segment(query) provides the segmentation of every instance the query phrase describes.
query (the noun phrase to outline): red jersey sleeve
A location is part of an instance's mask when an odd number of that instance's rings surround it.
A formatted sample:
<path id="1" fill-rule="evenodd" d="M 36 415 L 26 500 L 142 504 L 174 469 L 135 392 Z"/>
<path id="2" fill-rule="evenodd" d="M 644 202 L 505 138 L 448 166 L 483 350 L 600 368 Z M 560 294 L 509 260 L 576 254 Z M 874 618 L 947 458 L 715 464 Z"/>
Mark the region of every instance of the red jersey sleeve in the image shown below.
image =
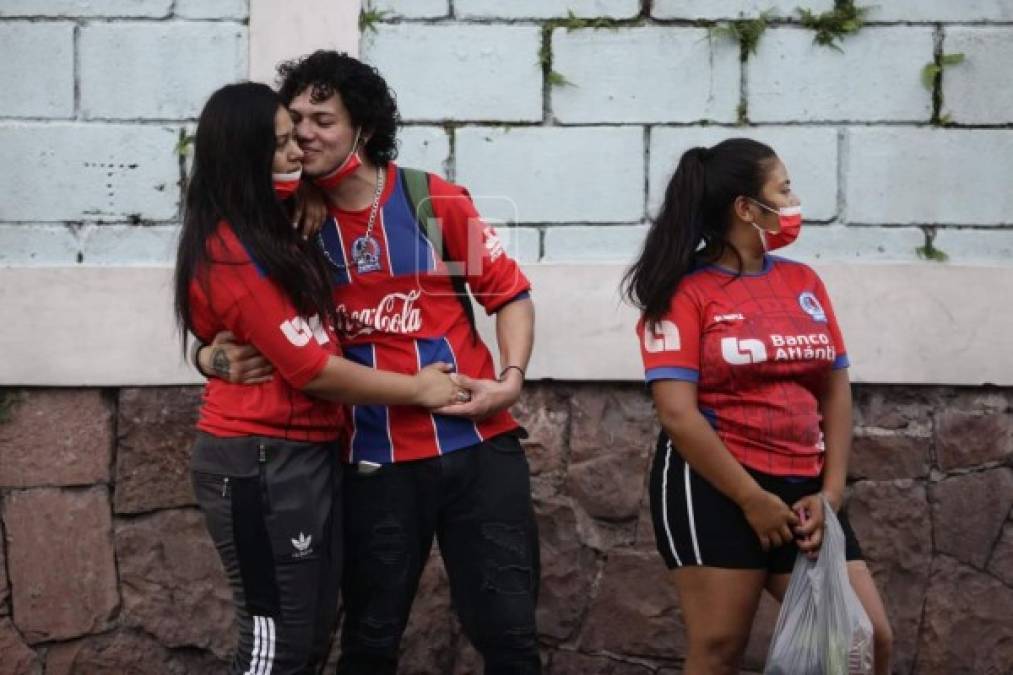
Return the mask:
<path id="1" fill-rule="evenodd" d="M 284 293 L 246 256 L 246 262 L 212 262 L 207 271 L 208 302 L 211 310 L 224 327 L 235 335 L 238 342 L 254 345 L 292 387 L 300 389 L 313 379 L 324 367 L 329 357 L 337 352 L 336 344 L 316 316 L 308 319 L 301 317 Z M 195 281 L 191 291 L 195 303 L 200 302 L 201 290 Z M 223 237 L 230 250 L 238 241 L 231 237 Z"/>
<path id="2" fill-rule="evenodd" d="M 530 283 L 514 260 L 508 256 L 494 227 L 483 221 L 466 189 L 448 182 L 437 176 L 430 174 L 429 181 L 433 210 L 441 225 L 450 259 L 464 264 L 466 277 L 470 290 L 478 301 L 490 315 L 509 302 L 526 296 L 530 290 Z"/>
<path id="3" fill-rule="evenodd" d="M 673 297 L 669 310 L 659 321 L 650 322 L 642 318 L 636 327 L 645 369 L 645 378 L 648 383 L 658 380 L 673 379 L 694 382 L 699 381 L 701 334 L 702 330 L 701 309 L 693 295 L 680 287 Z"/>
<path id="4" fill-rule="evenodd" d="M 815 286 L 815 295 L 826 317 L 828 329 L 835 349 L 835 359 L 832 365 L 832 369 L 850 368 L 850 360 L 847 354 L 845 343 L 828 294 L 822 281 L 817 275 Z"/>

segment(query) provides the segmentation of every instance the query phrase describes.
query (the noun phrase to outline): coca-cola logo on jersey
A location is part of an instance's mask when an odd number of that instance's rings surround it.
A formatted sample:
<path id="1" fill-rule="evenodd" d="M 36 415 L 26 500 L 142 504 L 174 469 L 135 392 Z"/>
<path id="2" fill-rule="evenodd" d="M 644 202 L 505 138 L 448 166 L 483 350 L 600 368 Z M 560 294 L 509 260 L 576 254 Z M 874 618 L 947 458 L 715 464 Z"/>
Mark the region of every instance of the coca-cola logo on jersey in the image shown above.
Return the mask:
<path id="1" fill-rule="evenodd" d="M 366 307 L 359 309 L 349 309 L 344 303 L 337 306 L 338 323 L 337 327 L 348 339 L 377 332 L 396 334 L 411 334 L 417 332 L 422 326 L 421 311 L 414 306 L 421 295 L 420 290 L 413 290 L 407 293 L 391 293 L 386 296 L 374 307 Z"/>

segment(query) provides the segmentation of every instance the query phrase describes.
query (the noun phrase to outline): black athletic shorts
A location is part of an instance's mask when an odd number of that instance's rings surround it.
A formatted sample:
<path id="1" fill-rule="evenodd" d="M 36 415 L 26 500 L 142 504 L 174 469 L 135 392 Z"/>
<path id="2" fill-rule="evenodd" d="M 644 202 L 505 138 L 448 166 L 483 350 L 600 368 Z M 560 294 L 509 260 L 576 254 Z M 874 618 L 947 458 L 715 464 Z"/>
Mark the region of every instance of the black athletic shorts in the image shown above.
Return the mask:
<path id="1" fill-rule="evenodd" d="M 798 550 L 795 541 L 764 552 L 759 540 L 739 506 L 689 467 L 663 432 L 659 437 L 650 477 L 650 501 L 657 548 L 670 569 L 691 565 L 744 569 L 764 569 L 774 574 L 791 573 Z M 802 497 L 819 492 L 823 485 L 818 477 L 781 477 L 762 473 L 746 468 L 763 489 L 779 496 L 789 506 Z M 858 542 L 843 510 L 838 516 L 845 535 L 847 560 L 861 560 L 862 556 Z"/>

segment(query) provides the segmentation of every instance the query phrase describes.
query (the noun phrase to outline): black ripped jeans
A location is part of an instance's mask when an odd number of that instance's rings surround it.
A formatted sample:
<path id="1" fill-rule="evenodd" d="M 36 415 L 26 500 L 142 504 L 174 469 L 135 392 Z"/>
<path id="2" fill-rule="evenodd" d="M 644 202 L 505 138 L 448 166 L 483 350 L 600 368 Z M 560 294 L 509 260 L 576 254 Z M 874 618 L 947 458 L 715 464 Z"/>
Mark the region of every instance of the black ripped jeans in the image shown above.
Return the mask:
<path id="1" fill-rule="evenodd" d="M 447 571 L 453 604 L 468 638 L 484 658 L 486 675 L 524 675 L 541 673 L 535 618 L 540 569 L 537 530 L 531 502 L 528 463 L 515 435 L 507 433 L 480 444 L 429 459 L 386 465 L 368 475 L 348 466 L 344 479 L 345 530 L 344 619 L 341 655 L 337 671 L 341 675 L 393 675 L 397 668 L 399 645 L 422 572 L 436 535 Z"/>

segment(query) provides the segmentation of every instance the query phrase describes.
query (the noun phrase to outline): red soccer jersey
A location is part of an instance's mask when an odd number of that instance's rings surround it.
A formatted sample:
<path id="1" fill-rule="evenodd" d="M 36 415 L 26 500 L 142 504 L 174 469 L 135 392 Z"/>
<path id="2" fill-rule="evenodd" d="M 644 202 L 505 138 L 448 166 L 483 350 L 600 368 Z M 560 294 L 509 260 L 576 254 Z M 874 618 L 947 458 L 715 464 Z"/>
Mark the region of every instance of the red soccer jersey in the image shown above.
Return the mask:
<path id="1" fill-rule="evenodd" d="M 338 334 L 345 357 L 370 367 L 412 375 L 428 364 L 441 361 L 454 365 L 457 371 L 474 378 L 495 379 L 492 355 L 471 328 L 452 284 L 443 256 L 444 242 L 433 243 L 420 228 L 396 166 L 390 162 L 372 237 L 375 242 L 364 247 L 369 256 L 357 259 L 353 252 L 362 250 L 370 209 L 353 212 L 333 208 L 320 237 L 332 267 L 339 321 Z M 519 426 L 506 410 L 477 424 L 460 417 L 434 415 L 419 407 L 405 406 L 351 405 L 351 430 L 345 456 L 348 462 L 368 461 L 382 464 L 431 457 L 470 446 Z M 529 292 L 530 285 L 515 262 L 504 251 L 494 229 L 482 222 L 466 190 L 434 175 L 428 175 L 430 193 L 450 261 L 466 261 L 466 278 L 472 294 L 489 314 Z"/>
<path id="2" fill-rule="evenodd" d="M 195 280 L 191 285 L 191 303 L 196 335 L 208 343 L 218 331 L 227 330 L 234 333 L 238 342 L 253 345 L 274 365 L 276 372 L 272 381 L 255 385 L 233 384 L 218 378 L 210 379 L 206 385 L 197 428 L 217 436 L 260 435 L 298 441 L 317 442 L 335 440 L 343 428 L 343 412 L 340 405 L 305 395 L 299 389 L 320 373 L 330 356 L 340 353 L 335 335 L 323 329 L 317 317 L 308 320 L 301 317 L 278 286 L 263 274 L 229 226 L 223 223 L 207 243 L 212 262 L 204 272 L 206 284 Z"/>
<path id="3" fill-rule="evenodd" d="M 844 342 L 823 284 L 814 271 L 806 265 L 768 255 L 761 273 L 739 276 L 715 266 L 702 267 L 684 277 L 672 299 L 669 310 L 660 322 L 647 327 L 642 319 L 637 328 L 648 383 L 666 378 L 697 382 L 699 409 L 714 427 L 729 451 L 745 466 L 771 475 L 816 476 L 822 471 L 824 447 L 818 398 L 831 369 L 849 367 Z"/>

